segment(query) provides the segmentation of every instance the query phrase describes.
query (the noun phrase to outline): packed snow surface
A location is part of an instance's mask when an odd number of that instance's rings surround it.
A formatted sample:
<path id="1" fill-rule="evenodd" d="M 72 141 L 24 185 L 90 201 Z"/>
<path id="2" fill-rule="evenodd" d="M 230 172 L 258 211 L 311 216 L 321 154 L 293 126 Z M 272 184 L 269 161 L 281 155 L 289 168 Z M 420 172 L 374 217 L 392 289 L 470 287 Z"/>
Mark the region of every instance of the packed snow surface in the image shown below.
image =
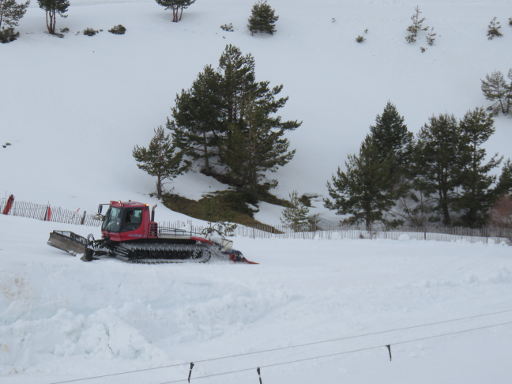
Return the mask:
<path id="1" fill-rule="evenodd" d="M 260 265 L 234 264 L 227 262 L 178 265 L 130 265 L 113 259 L 85 263 L 45 244 L 49 232 L 56 224 L 2 216 L 0 220 L 0 371 L 2 383 L 52 383 L 57 381 L 201 360 L 208 358 L 304 343 L 504 310 L 512 309 L 512 263 L 510 247 L 504 245 L 376 240 L 257 240 L 237 238 L 235 246 Z M 367 383 L 377 380 L 382 383 L 510 383 L 509 355 L 512 327 L 505 326 L 393 347 L 393 362 L 389 363 L 386 348 L 262 370 L 266 383 Z M 390 343 L 512 320 L 512 311 L 503 314 L 307 347 L 197 364 L 193 375 L 198 376 Z M 186 378 L 189 366 L 183 366 L 93 380 L 106 383 L 157 383 Z M 256 382 L 256 371 L 209 379 L 211 383 Z M 71 229 L 85 235 L 91 228 L 77 227 Z"/>

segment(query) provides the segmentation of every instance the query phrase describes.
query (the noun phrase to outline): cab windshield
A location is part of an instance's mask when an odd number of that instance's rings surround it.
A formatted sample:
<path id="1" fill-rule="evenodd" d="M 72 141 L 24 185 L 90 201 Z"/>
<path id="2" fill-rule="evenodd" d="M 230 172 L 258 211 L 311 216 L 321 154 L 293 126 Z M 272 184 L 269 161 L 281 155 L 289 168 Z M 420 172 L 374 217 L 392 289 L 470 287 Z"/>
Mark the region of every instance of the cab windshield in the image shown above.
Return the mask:
<path id="1" fill-rule="evenodd" d="M 138 229 L 142 222 L 142 208 L 126 208 L 110 207 L 106 213 L 104 221 L 102 225 L 102 230 L 104 231 L 117 233 L 122 232 L 132 231 Z"/>

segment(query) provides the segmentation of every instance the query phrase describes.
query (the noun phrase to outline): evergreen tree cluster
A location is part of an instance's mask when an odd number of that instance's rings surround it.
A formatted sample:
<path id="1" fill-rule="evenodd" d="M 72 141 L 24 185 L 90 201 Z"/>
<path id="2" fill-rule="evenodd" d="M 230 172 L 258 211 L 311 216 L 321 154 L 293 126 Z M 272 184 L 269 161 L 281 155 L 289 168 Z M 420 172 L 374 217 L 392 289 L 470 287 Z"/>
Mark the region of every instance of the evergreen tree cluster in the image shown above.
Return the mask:
<path id="1" fill-rule="evenodd" d="M 248 201 L 256 202 L 259 195 L 276 186 L 278 181 L 267 179 L 267 175 L 289 162 L 293 158 L 295 151 L 289 149 L 289 143 L 285 136 L 286 132 L 295 129 L 302 124 L 297 121 L 284 121 L 276 113 L 286 104 L 288 97 L 280 97 L 283 85 L 271 87 L 268 81 L 256 81 L 254 58 L 249 54 L 244 56 L 238 47 L 227 45 L 220 59 L 218 69 L 208 66 L 200 73 L 190 89 L 181 91 L 177 96 L 172 111 L 172 119 L 168 120 L 167 127 L 171 130 L 177 146 L 185 155 L 199 166 L 202 172 L 215 177 L 247 195 Z"/>
<path id="2" fill-rule="evenodd" d="M 461 225 L 471 227 L 480 227 L 487 224 L 490 211 L 498 197 L 512 193 L 512 176 L 511 163 L 507 162 L 498 183 L 492 172 L 503 160 L 497 155 L 488 158 L 484 145 L 494 132 L 494 120 L 482 107 L 468 112 L 460 122 L 453 115 L 443 114 L 431 117 L 415 138 L 404 123 L 404 119 L 393 104 L 388 103 L 381 115 L 377 116 L 376 122 L 362 143 L 358 154 L 348 156 L 344 169 L 340 168 L 328 183 L 329 198 L 325 200 L 325 205 L 339 214 L 349 216 L 345 221 L 351 223 L 363 223 L 369 231 L 376 221 L 390 226 L 406 222 L 415 226 L 441 222 L 445 225 Z"/>

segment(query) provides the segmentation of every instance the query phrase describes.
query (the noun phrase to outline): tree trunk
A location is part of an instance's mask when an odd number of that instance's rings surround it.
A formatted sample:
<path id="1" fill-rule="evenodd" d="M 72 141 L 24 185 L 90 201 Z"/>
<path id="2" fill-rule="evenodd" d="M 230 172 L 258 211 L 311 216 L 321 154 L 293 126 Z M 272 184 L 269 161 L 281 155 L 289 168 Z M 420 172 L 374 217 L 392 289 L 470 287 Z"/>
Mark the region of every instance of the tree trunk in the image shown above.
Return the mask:
<path id="1" fill-rule="evenodd" d="M 443 217 L 443 224 L 446 225 L 450 225 L 451 221 L 448 204 L 448 193 L 445 191 L 440 190 L 439 192 L 440 202 L 440 206 Z"/>
<path id="2" fill-rule="evenodd" d="M 46 21 L 48 32 L 51 34 L 55 34 L 56 18 L 56 11 L 54 10 L 47 10 L 46 13 Z"/>
<path id="3" fill-rule="evenodd" d="M 162 179 L 160 175 L 158 176 L 157 177 L 157 182 L 156 186 L 157 190 L 157 196 L 160 200 L 162 196 Z"/>

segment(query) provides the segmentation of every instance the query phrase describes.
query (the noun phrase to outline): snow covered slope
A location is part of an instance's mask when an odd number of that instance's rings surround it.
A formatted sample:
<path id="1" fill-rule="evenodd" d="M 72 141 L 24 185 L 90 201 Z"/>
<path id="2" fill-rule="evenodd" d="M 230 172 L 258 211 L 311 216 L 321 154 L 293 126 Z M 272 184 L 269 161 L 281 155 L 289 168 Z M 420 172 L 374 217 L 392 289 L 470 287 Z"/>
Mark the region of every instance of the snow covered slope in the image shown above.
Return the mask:
<path id="1" fill-rule="evenodd" d="M 176 265 L 131 265 L 112 260 L 87 263 L 43 244 L 54 224 L 2 216 L 0 220 L 0 376 L 2 383 L 44 383 L 179 363 L 185 366 L 89 381 L 93 383 L 157 383 L 187 378 L 189 362 L 217 356 L 292 345 L 504 310 L 511 311 L 495 315 L 311 346 L 198 364 L 193 372 L 197 376 L 391 343 L 499 323 L 512 321 L 512 261 L 508 246 L 406 241 L 309 241 L 236 239 L 236 246 L 261 265 L 238 265 L 227 263 Z M 395 346 L 391 365 L 384 347 L 350 355 L 263 370 L 264 383 L 385 383 L 509 383 L 509 345 L 512 329 L 510 325 Z M 209 383 L 257 382 L 255 370 L 239 374 L 211 379 Z M 86 234 L 89 228 L 77 227 L 77 231 Z"/>
<path id="2" fill-rule="evenodd" d="M 412 130 L 417 131 L 430 115 L 448 112 L 460 117 L 469 109 L 486 104 L 480 90 L 480 79 L 493 70 L 507 71 L 512 62 L 512 28 L 505 22 L 512 14 L 510 0 L 378 0 L 319 0 L 313 3 L 303 0 L 274 0 L 270 2 L 280 16 L 275 36 L 251 36 L 245 28 L 253 0 L 200 0 L 186 11 L 181 23 L 170 23 L 168 12 L 151 0 L 74 0 L 70 6 L 68 18 L 58 20 L 58 28 L 68 27 L 71 31 L 61 40 L 45 33 L 44 14 L 34 1 L 20 26 L 21 38 L 12 44 L 0 45 L 1 86 L 0 93 L 0 143 L 9 142 L 13 145 L 0 151 L 0 194 L 14 193 L 19 199 L 52 203 L 71 208 L 93 209 L 98 202 L 113 199 L 134 199 L 147 201 L 147 194 L 154 190 L 154 180 L 136 168 L 130 152 L 135 144 L 147 144 L 155 127 L 165 122 L 177 92 L 189 86 L 206 63 L 215 65 L 226 44 L 231 43 L 256 57 L 258 79 L 285 84 L 284 93 L 291 96 L 283 117 L 303 120 L 303 126 L 289 136 L 297 154 L 292 163 L 280 170 L 278 194 L 285 196 L 291 191 L 325 193 L 325 183 L 348 154 L 356 151 L 369 126 L 388 100 L 394 102 Z M 422 54 L 419 46 L 427 46 L 423 40 L 414 45 L 405 43 L 405 30 L 416 5 L 420 6 L 428 24 L 438 32 L 437 43 Z M 179 178 L 174 184 L 176 191 L 192 197 L 224 187 L 211 179 L 192 174 Z M 511 156 L 512 125 L 510 119 L 498 118 L 496 134 L 488 145 L 491 151 Z M 494 15 L 503 23 L 504 38 L 488 41 L 486 37 L 487 24 Z M 120 23 L 128 28 L 126 36 L 115 36 L 105 31 Z M 97 36 L 88 37 L 78 33 L 88 27 L 105 30 Z M 367 42 L 358 45 L 354 39 L 367 28 Z M 235 32 L 224 32 L 218 27 L 233 22 Z"/>
<path id="3" fill-rule="evenodd" d="M 289 136 L 297 157 L 278 173 L 280 194 L 285 197 L 290 190 L 325 193 L 325 181 L 358 145 L 388 100 L 394 102 L 414 132 L 433 114 L 447 112 L 462 116 L 467 109 L 486 104 L 480 91 L 480 79 L 493 70 L 507 71 L 512 62 L 512 28 L 504 25 L 504 38 L 488 41 L 485 36 L 488 20 L 497 15 L 503 23 L 512 15 L 510 0 L 316 0 L 271 0 L 280 17 L 277 35 L 250 37 L 245 27 L 253 0 L 197 0 L 178 25 L 169 22 L 169 14 L 151 0 L 73 0 L 67 19 L 58 19 L 58 28 L 69 27 L 71 31 L 63 40 L 45 34 L 44 15 L 34 1 L 20 27 L 20 40 L 0 47 L 0 143 L 13 143 L 0 151 L 0 195 L 14 194 L 19 199 L 90 210 L 110 199 L 150 201 L 154 180 L 137 169 L 130 153 L 134 145 L 148 142 L 156 126 L 164 123 L 177 91 L 188 87 L 205 64 L 215 65 L 227 42 L 255 55 L 258 79 L 284 84 L 289 100 L 283 117 L 303 120 L 303 126 Z M 4 383 L 47 383 L 74 378 L 179 363 L 186 366 L 90 381 L 108 383 L 158 383 L 187 377 L 187 362 L 228 354 L 252 351 L 453 318 L 512 309 L 512 263 L 509 246 L 405 241 L 309 241 L 236 239 L 236 247 L 261 264 L 256 266 L 226 264 L 144 266 L 108 261 L 87 264 L 45 245 L 48 234 L 56 225 L 0 215 L 0 380 Z M 390 365 L 385 348 L 352 355 L 263 370 L 263 382 L 291 384 L 322 383 L 508 383 L 511 327 L 496 328 L 393 347 L 394 361 Z M 194 376 L 361 348 L 512 320 L 512 311 L 490 316 L 269 354 L 197 364 Z M 436 45 L 421 54 L 420 45 L 406 45 L 404 31 L 417 4 L 439 35 Z M 176 180 L 176 191 L 193 198 L 224 187 L 204 176 L 189 174 Z M 488 150 L 511 156 L 511 119 L 500 118 Z M 128 27 L 127 35 L 117 36 L 104 32 L 92 38 L 76 33 L 88 27 L 105 30 L 120 23 Z M 210 379 L 209 383 L 257 382 L 253 370 L 241 374 Z M 159 220 L 185 220 L 184 216 L 158 210 Z M 280 215 L 276 208 L 264 204 L 266 222 Z M 369 31 L 364 45 L 353 41 L 365 28 Z M 233 23 L 236 32 L 222 32 L 220 24 Z M 86 235 L 92 229 L 64 227 Z"/>

